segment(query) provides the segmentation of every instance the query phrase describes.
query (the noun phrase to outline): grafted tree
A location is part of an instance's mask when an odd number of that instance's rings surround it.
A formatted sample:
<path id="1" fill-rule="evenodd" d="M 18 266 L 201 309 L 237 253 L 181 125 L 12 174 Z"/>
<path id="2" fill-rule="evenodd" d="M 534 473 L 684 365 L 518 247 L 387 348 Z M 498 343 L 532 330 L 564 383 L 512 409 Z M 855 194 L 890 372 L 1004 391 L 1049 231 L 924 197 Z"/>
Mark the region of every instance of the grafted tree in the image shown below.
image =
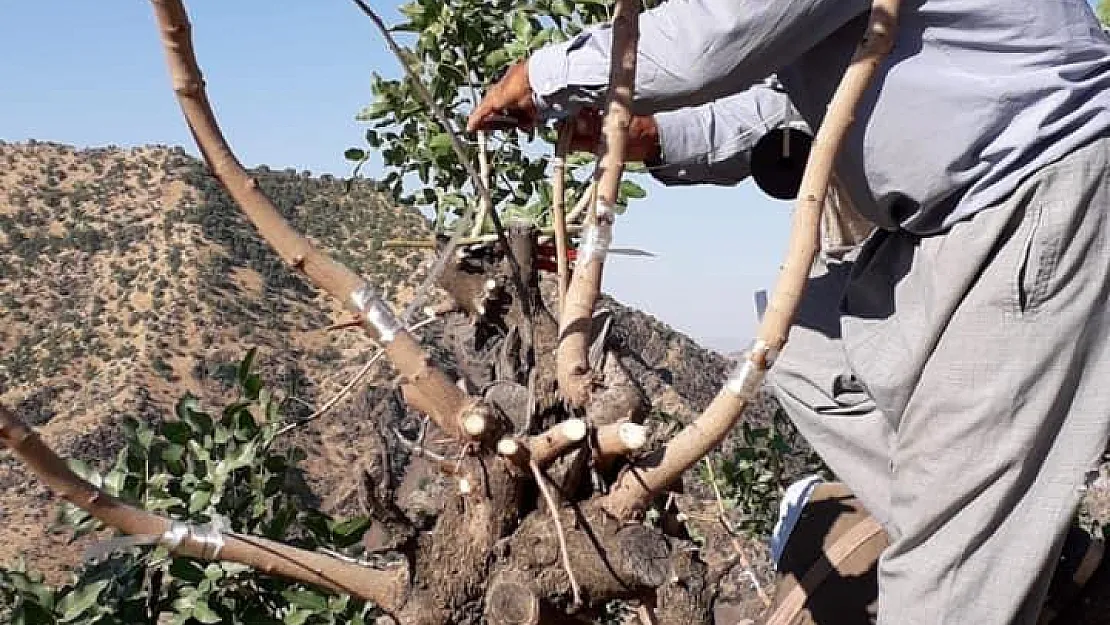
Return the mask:
<path id="1" fill-rule="evenodd" d="M 400 565 L 380 569 L 227 531 L 217 526 L 194 526 L 145 511 L 112 498 L 75 474 L 11 413 L 0 408 L 0 439 L 58 494 L 122 533 L 148 535 L 176 554 L 202 559 L 235 561 L 280 576 L 372 601 L 404 625 L 471 621 L 477 613 L 490 623 L 589 622 L 606 602 L 616 599 L 638 601 L 662 623 L 709 623 L 718 572 L 709 569 L 679 529 L 640 523 L 643 512 L 727 435 L 784 344 L 819 241 L 819 225 L 834 158 L 860 98 L 891 44 L 899 1 L 876 0 L 867 33 L 836 94 L 814 144 L 800 192 L 789 252 L 754 348 L 728 380 L 707 411 L 654 453 L 641 454 L 648 439 L 641 422 L 647 410 L 646 399 L 610 349 L 593 316 L 619 201 L 636 65 L 638 1 L 617 0 L 613 14 L 614 46 L 600 162 L 592 188 L 577 184 L 581 238 L 572 274 L 555 306 L 544 294 L 539 273 L 542 231 L 533 224 L 501 224 L 486 164 L 466 174 L 478 201 L 463 200 L 464 213 L 431 276 L 450 298 L 451 322 L 472 327 L 474 336 L 503 335 L 505 357 L 489 367 L 467 367 L 474 352 L 456 350 L 462 383 L 445 373 L 412 336 L 397 313 L 366 280 L 325 255 L 287 224 L 236 158 L 217 124 L 192 44 L 189 21 L 181 0 L 152 0 L 175 93 L 205 162 L 268 242 L 291 268 L 343 303 L 399 372 L 404 400 L 450 441 L 452 490 L 432 528 L 399 546 Z M 561 169 L 556 167 L 553 220 L 560 267 L 567 267 Z M 443 129 L 452 150 L 466 152 L 448 127 Z M 422 89 L 415 70 L 406 88 Z M 405 525 L 405 516 L 391 515 L 390 523 Z M 459 198 L 458 189 L 438 189 L 441 193 Z M 466 218 L 471 209 L 479 210 L 479 220 Z"/>

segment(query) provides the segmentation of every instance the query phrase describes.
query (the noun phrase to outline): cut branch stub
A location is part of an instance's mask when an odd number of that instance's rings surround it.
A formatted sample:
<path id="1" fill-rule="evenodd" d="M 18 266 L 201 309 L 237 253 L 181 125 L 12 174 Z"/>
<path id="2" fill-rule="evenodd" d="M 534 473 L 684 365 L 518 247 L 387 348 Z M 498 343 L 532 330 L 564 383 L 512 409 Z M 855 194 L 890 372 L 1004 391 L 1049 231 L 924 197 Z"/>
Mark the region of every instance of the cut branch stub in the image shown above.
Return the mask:
<path id="1" fill-rule="evenodd" d="M 801 184 L 787 254 L 754 346 L 704 413 L 670 440 L 662 454 L 650 467 L 633 467 L 624 473 L 603 504 L 609 513 L 620 519 L 628 519 L 642 512 L 653 497 L 679 479 L 681 475 L 721 442 L 739 418 L 746 404 L 760 388 L 766 372 L 785 343 L 819 246 L 821 212 L 824 207 L 835 159 L 845 136 L 854 120 L 855 109 L 884 59 L 892 47 L 900 0 L 874 0 L 865 35 L 830 102 L 827 115 L 816 135 Z"/>
<path id="2" fill-rule="evenodd" d="M 403 605 L 408 595 L 408 567 L 400 566 L 387 570 L 378 570 L 264 539 L 180 522 L 128 505 L 102 491 L 76 474 L 28 427 L 4 406 L 0 405 L 0 443 L 11 450 L 45 485 L 68 502 L 82 509 L 108 526 L 130 535 L 149 536 L 175 554 L 209 560 L 238 562 L 265 573 L 310 584 L 370 601 L 392 612 Z"/>
<path id="3" fill-rule="evenodd" d="M 560 340 L 557 352 L 557 370 L 560 392 L 573 406 L 580 407 L 587 404 L 593 381 L 588 358 L 589 340 L 593 310 L 600 293 L 604 263 L 612 237 L 612 224 L 623 171 L 636 68 L 638 33 L 638 2 L 631 0 L 617 0 L 613 19 L 613 38 L 607 110 L 605 114 L 601 162 L 595 177 L 597 181 L 597 208 L 590 217 L 582 236 L 582 243 L 560 315 Z"/>
<path id="4" fill-rule="evenodd" d="M 582 419 L 572 418 L 562 421 L 545 432 L 529 438 L 527 445 L 532 459 L 542 468 L 548 466 L 558 457 L 585 439 L 587 432 L 587 425 Z"/>
<path id="5" fill-rule="evenodd" d="M 473 401 L 444 374 L 429 363 L 426 354 L 400 323 L 391 309 L 361 277 L 321 252 L 288 224 L 236 158 L 218 125 L 207 97 L 190 36 L 191 28 L 186 12 L 180 0 L 152 0 L 160 30 L 175 93 L 190 129 L 209 167 L 265 239 L 287 263 L 304 273 L 316 285 L 341 301 L 362 318 L 370 335 L 383 344 L 390 359 L 407 382 L 405 397 L 415 408 L 428 414 L 444 430 L 457 436 L 466 436 L 460 420 Z"/>
<path id="6" fill-rule="evenodd" d="M 621 457 L 627 456 L 642 449 L 646 445 L 648 438 L 648 428 L 640 424 L 629 422 L 622 422 L 605 425 L 596 429 L 596 445 L 599 458 L 605 465 Z"/>

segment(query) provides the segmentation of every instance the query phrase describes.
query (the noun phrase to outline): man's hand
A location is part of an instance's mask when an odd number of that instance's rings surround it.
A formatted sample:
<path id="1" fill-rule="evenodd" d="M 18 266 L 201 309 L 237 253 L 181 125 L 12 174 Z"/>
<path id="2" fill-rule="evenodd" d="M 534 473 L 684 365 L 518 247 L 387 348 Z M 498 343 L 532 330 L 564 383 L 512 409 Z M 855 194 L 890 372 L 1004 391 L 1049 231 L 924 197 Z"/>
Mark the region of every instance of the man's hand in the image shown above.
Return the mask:
<path id="1" fill-rule="evenodd" d="M 467 131 L 488 130 L 508 122 L 522 128 L 529 128 L 537 122 L 537 112 L 528 75 L 527 60 L 511 66 L 503 78 L 491 88 L 468 117 Z M 626 150 L 626 160 L 638 162 L 659 160 L 661 153 L 657 125 L 651 116 L 634 116 L 630 122 L 628 142 Z M 602 136 L 603 117 L 596 109 L 584 109 L 571 118 L 574 131 L 571 150 L 597 152 Z"/>
<path id="2" fill-rule="evenodd" d="M 661 157 L 661 147 L 658 126 L 652 116 L 633 116 L 629 125 L 625 159 L 630 162 L 658 162 Z M 593 109 L 584 109 L 575 115 L 571 121 L 573 131 L 571 151 L 586 151 L 598 153 L 603 136 L 603 117 L 600 111 Z"/>
<path id="3" fill-rule="evenodd" d="M 527 60 L 512 66 L 501 80 L 490 88 L 485 96 L 468 117 L 467 130 L 471 132 L 490 129 L 498 117 L 510 117 L 520 128 L 528 128 L 535 124 L 537 113 L 533 98 L 533 94 L 528 75 Z"/>

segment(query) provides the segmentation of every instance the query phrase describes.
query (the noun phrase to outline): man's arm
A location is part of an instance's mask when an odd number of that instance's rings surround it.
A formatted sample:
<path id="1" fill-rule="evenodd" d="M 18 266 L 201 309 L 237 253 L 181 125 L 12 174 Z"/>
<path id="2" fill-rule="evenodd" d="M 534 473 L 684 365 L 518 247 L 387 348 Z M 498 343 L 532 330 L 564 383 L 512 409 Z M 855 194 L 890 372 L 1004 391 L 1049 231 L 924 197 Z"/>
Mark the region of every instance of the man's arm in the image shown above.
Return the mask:
<path id="1" fill-rule="evenodd" d="M 750 158 L 753 147 L 766 133 L 789 119 L 798 119 L 788 98 L 783 92 L 764 83 L 759 83 L 743 92 L 699 106 L 654 114 L 661 156 L 657 162 L 648 162 L 649 171 L 660 182 L 669 186 L 700 184 L 735 185 L 751 175 Z"/>
<path id="2" fill-rule="evenodd" d="M 799 56 L 853 18 L 870 10 L 868 0 L 671 0 L 641 15 L 634 112 L 644 114 L 704 104 L 740 91 L 796 60 Z M 606 26 L 584 32 L 568 41 L 539 50 L 528 60 L 528 78 L 541 119 L 572 114 L 583 106 L 598 106 L 603 99 L 607 86 L 613 30 Z"/>

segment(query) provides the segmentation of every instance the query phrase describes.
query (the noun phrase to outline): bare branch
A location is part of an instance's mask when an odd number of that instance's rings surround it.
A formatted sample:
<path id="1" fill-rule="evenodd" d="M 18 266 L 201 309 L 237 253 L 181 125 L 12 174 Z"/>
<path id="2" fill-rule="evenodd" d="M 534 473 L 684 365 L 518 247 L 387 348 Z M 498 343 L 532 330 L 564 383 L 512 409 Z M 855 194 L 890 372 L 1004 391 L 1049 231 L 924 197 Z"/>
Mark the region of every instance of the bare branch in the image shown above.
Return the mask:
<path id="1" fill-rule="evenodd" d="M 564 123 L 557 126 L 558 135 L 555 150 L 553 168 L 551 213 L 555 236 L 558 288 L 557 309 L 561 314 L 566 301 L 569 274 L 568 255 L 569 241 L 565 211 L 566 158 L 573 136 L 573 125 Z"/>
<path id="2" fill-rule="evenodd" d="M 388 570 L 372 569 L 317 553 L 303 550 L 265 539 L 233 533 L 216 533 L 131 506 L 105 493 L 73 472 L 36 434 L 4 406 L 0 405 L 0 443 L 7 447 L 48 487 L 66 501 L 80 508 L 107 525 L 129 535 L 154 536 L 174 554 L 216 561 L 230 561 L 247 565 L 267 574 L 299 581 L 371 601 L 392 612 L 400 608 L 408 597 L 408 570 L 403 566 Z"/>
<path id="3" fill-rule="evenodd" d="M 483 131 L 477 131 L 477 142 L 479 166 L 479 174 L 484 185 L 488 187 L 491 169 L 487 151 L 486 133 Z M 474 223 L 471 233 L 472 237 L 479 236 L 481 233 L 489 213 L 493 210 L 492 199 L 489 193 L 480 197 L 480 203 L 478 215 Z"/>
<path id="4" fill-rule="evenodd" d="M 752 569 L 751 564 L 736 536 L 736 531 L 728 517 L 713 465 L 709 458 L 705 457 L 703 461 L 707 469 L 708 477 L 713 489 L 718 510 L 718 519 L 729 535 L 732 545 L 746 576 L 749 580 L 765 608 L 770 607 L 772 602 Z"/>
<path id="5" fill-rule="evenodd" d="M 722 441 L 739 418 L 746 404 L 760 388 L 766 372 L 784 345 L 819 245 L 821 215 L 827 194 L 835 157 L 845 136 L 855 117 L 855 110 L 878 68 L 892 47 L 900 0 L 874 0 L 866 33 L 830 102 L 828 113 L 815 138 L 800 188 L 787 255 L 754 346 L 703 414 L 674 437 L 654 466 L 632 469 L 624 473 L 605 501 L 606 510 L 618 518 L 630 518 L 643 510 L 652 497 L 676 481 L 683 473 Z"/>
<path id="6" fill-rule="evenodd" d="M 575 576 L 571 563 L 566 541 L 566 535 L 560 518 L 559 509 L 546 482 L 546 478 L 534 459 L 530 463 L 531 471 L 538 487 L 547 505 L 555 527 L 564 569 L 568 576 L 573 598 L 573 605 L 577 607 L 582 605 L 581 591 Z"/>
<path id="7" fill-rule="evenodd" d="M 613 37 L 607 110 L 605 115 L 601 163 L 596 173 L 598 204 L 584 231 L 577 261 L 560 316 L 560 340 L 557 351 L 557 374 L 560 392 L 572 406 L 585 406 L 594 382 L 588 359 L 590 328 L 593 310 L 600 292 L 603 267 L 612 235 L 612 225 L 624 164 L 628 128 L 631 118 L 631 108 L 637 56 L 639 2 L 632 0 L 617 0 L 613 21 Z"/>
<path id="8" fill-rule="evenodd" d="M 352 378 L 352 379 L 322 406 L 306 417 L 289 424 L 278 431 L 277 435 L 280 436 L 300 426 L 310 422 L 324 415 L 342 400 L 347 397 L 354 387 L 366 377 L 374 366 L 385 354 L 385 350 L 379 349 Z M 436 317 L 430 317 L 410 327 L 408 332 L 415 332 L 433 322 Z"/>
<path id="9" fill-rule="evenodd" d="M 461 422 L 465 412 L 474 404 L 445 374 L 433 366 L 414 338 L 404 329 L 392 311 L 367 282 L 350 270 L 319 251 L 287 223 L 236 158 L 218 125 L 208 99 L 191 40 L 191 26 L 181 0 L 152 0 L 175 92 L 189 127 L 209 167 L 266 240 L 289 265 L 301 271 L 318 286 L 343 302 L 350 309 L 362 317 L 372 338 L 385 345 L 386 353 L 406 381 L 403 391 L 406 399 L 413 407 L 429 415 L 447 432 L 462 437 Z"/>
<path id="10" fill-rule="evenodd" d="M 598 185 L 596 178 L 593 178 L 584 190 L 582 195 L 578 200 L 572 210 L 567 214 L 566 219 L 567 223 L 573 226 L 586 211 L 596 201 Z"/>

